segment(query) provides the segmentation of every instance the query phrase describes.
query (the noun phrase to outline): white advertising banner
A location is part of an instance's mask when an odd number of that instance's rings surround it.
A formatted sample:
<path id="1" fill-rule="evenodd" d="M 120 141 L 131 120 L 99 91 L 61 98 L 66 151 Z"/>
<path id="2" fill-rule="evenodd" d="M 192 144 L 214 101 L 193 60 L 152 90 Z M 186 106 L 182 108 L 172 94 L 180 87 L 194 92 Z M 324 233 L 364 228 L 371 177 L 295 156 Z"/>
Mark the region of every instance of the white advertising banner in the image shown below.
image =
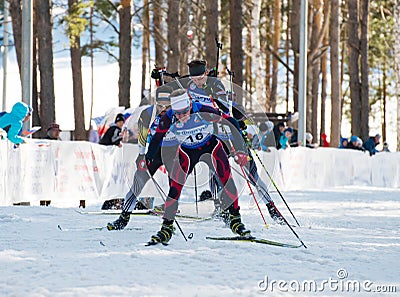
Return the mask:
<path id="1" fill-rule="evenodd" d="M 114 146 L 104 146 L 88 142 L 80 141 L 71 142 L 29 139 L 17 149 L 7 140 L 0 140 L 0 205 L 5 206 L 27 201 L 32 205 L 39 205 L 40 200 L 51 200 L 51 205 L 59 207 L 78 207 L 81 200 L 85 200 L 86 204 L 102 204 L 106 199 L 123 198 L 133 183 L 133 177 L 136 170 L 135 162 L 138 152 L 137 145 L 123 144 L 122 148 Z M 258 151 L 252 155 L 256 162 L 261 179 L 274 191 L 276 185 L 280 190 L 325 189 L 332 187 L 355 185 L 400 188 L 400 153 L 379 153 L 371 157 L 366 153 L 346 149 L 324 148 L 313 149 L 298 147 L 279 151 L 272 149 L 268 152 Z M 203 164 L 196 165 L 198 193 L 208 188 L 208 168 Z M 231 160 L 233 176 L 239 191 L 248 191 L 246 183 L 238 166 Z M 168 194 L 168 179 L 165 168 L 161 167 L 155 175 L 155 179 L 165 193 Z M 191 174 L 183 191 L 182 199 L 193 201 L 195 195 L 193 174 Z M 141 196 L 161 197 L 154 183 L 150 180 L 142 191 Z"/>

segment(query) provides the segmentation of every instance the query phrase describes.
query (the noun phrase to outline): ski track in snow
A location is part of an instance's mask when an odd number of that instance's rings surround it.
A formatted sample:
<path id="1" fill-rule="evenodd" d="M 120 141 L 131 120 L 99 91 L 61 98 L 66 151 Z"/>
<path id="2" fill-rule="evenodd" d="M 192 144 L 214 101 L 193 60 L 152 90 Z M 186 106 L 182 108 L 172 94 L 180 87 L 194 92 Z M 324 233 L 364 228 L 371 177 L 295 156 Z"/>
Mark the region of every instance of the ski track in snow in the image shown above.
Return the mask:
<path id="1" fill-rule="evenodd" d="M 84 229 L 104 225 L 118 217 L 110 215 L 80 215 L 70 208 L 38 207 L 0 207 L 0 222 L 2 229 L 0 236 L 0 296 L 304 296 L 308 295 L 329 296 L 350 296 L 350 293 L 336 292 L 326 289 L 321 292 L 283 292 L 275 288 L 273 292 L 260 290 L 257 284 L 267 276 L 269 280 L 297 281 L 314 280 L 318 283 L 329 278 L 338 279 L 337 271 L 344 268 L 348 273 L 346 280 L 371 281 L 375 284 L 397 285 L 397 293 L 384 294 L 361 292 L 356 296 L 399 296 L 400 288 L 399 276 L 400 258 L 400 191 L 371 188 L 342 188 L 337 190 L 288 192 L 283 194 L 303 228 L 294 228 L 308 248 L 290 249 L 254 243 L 218 241 L 205 240 L 205 236 L 232 236 L 232 232 L 219 221 L 190 222 L 183 219 L 178 220 L 187 237 L 193 231 L 194 238 L 186 243 L 177 228 L 169 246 L 144 246 L 152 234 L 159 230 L 162 218 L 151 216 L 133 216 L 128 226 L 142 228 L 142 230 L 106 231 Z M 256 207 L 249 207 L 243 194 L 241 200 L 243 221 L 255 236 L 283 242 L 298 244 L 297 240 L 288 228 L 272 223 L 264 205 L 260 205 L 266 219 L 270 225 L 266 230 Z M 288 220 L 292 222 L 291 216 L 276 193 L 272 193 L 273 198 Z M 59 231 L 58 224 L 68 231 Z M 195 214 L 194 203 L 190 214 Z M 190 204 L 184 208 L 190 210 Z M 199 203 L 200 210 L 204 207 Z"/>

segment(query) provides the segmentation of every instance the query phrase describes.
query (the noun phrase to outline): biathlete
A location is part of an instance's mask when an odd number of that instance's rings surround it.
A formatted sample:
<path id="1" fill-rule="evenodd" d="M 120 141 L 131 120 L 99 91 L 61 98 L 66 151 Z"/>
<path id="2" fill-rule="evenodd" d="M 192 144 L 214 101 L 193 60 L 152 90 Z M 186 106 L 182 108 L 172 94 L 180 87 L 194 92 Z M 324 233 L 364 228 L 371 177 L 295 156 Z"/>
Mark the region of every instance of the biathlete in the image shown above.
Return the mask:
<path id="1" fill-rule="evenodd" d="M 215 174 L 223 187 L 222 194 L 222 203 L 223 209 L 229 211 L 230 217 L 230 227 L 233 232 L 242 236 L 250 235 L 250 231 L 246 229 L 241 220 L 240 210 L 238 202 L 238 193 L 231 174 L 231 168 L 225 151 L 221 142 L 214 133 L 214 123 L 222 120 L 226 121 L 225 125 L 238 125 L 237 121 L 211 107 L 205 106 L 200 103 L 192 102 L 185 90 L 176 90 L 170 94 L 171 108 L 161 119 L 156 131 L 151 140 L 146 157 L 147 166 L 151 167 L 153 162 L 157 162 L 156 156 L 165 135 L 170 131 L 174 134 L 180 144 L 170 176 L 170 188 L 165 202 L 163 222 L 160 231 L 151 237 L 149 244 L 166 243 L 170 240 L 174 230 L 173 223 L 178 207 L 178 199 L 188 176 L 198 162 L 205 161 Z M 236 132 L 237 147 L 242 146 L 242 150 L 236 149 L 235 161 L 243 167 L 247 162 L 247 156 L 244 152 L 243 142 L 240 135 Z"/>
<path id="2" fill-rule="evenodd" d="M 207 64 L 205 60 L 193 60 L 187 64 L 189 69 L 190 78 L 187 84 L 187 92 L 192 100 L 220 110 L 226 114 L 230 113 L 229 104 L 225 88 L 222 82 L 216 78 L 208 76 L 209 72 L 207 68 Z M 243 137 L 248 146 L 246 151 L 250 158 L 248 166 L 249 178 L 252 185 L 257 187 L 257 192 L 264 202 L 272 219 L 282 225 L 283 220 L 267 190 L 267 186 L 259 177 L 256 164 L 252 156 L 250 149 L 251 145 L 245 135 Z M 243 107 L 232 102 L 232 115 L 238 122 L 241 130 L 246 130 L 245 120 L 247 118 Z M 219 138 L 225 143 L 224 147 L 228 155 L 228 157 L 231 153 L 228 144 L 230 136 L 229 129 L 225 130 L 219 126 L 218 131 Z M 222 185 L 216 183 L 217 179 L 211 176 L 210 181 L 210 187 L 213 194 L 216 190 L 219 194 Z M 219 199 L 215 197 L 216 212 L 219 213 Z M 226 214 L 221 213 L 223 219 Z"/>
<path id="3" fill-rule="evenodd" d="M 177 149 L 178 143 L 173 134 L 169 133 L 162 141 L 163 149 L 163 153 L 167 156 L 163 158 L 159 149 L 154 157 L 154 162 L 146 168 L 145 160 L 146 144 L 149 143 L 159 124 L 160 119 L 170 108 L 170 101 L 169 96 L 173 89 L 166 85 L 163 85 L 156 89 L 156 104 L 150 106 L 142 111 L 138 121 L 138 125 L 139 133 L 138 138 L 139 154 L 136 160 L 137 171 L 135 173 L 132 186 L 125 197 L 121 215 L 116 221 L 108 223 L 107 228 L 109 230 L 120 230 L 126 227 L 130 219 L 130 216 L 136 205 L 137 199 L 147 182 L 150 178 L 149 173 L 152 177 L 157 171 L 160 166 L 164 165 L 168 173 L 172 170 L 173 159 L 168 156 L 175 156 Z"/>

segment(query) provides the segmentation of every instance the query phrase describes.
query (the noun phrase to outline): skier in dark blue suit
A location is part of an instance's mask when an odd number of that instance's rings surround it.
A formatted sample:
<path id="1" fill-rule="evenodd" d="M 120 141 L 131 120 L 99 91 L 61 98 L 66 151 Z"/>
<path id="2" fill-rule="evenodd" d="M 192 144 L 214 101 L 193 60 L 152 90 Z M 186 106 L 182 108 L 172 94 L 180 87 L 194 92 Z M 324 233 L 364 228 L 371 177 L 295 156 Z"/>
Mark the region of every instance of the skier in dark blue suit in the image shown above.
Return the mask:
<path id="1" fill-rule="evenodd" d="M 109 230 L 120 230 L 126 227 L 130 219 L 130 216 L 136 205 L 138 197 L 150 178 L 149 173 L 152 177 L 157 171 L 160 166 L 165 165 L 167 172 L 171 171 L 173 160 L 170 156 L 174 156 L 177 150 L 178 142 L 172 133 L 170 133 L 162 140 L 163 150 L 162 155 L 160 150 L 158 150 L 153 163 L 148 166 L 148 173 L 146 167 L 145 160 L 146 144 L 150 142 L 159 124 L 160 119 L 170 108 L 170 101 L 169 96 L 172 90 L 168 85 L 163 85 L 156 89 L 156 104 L 150 106 L 142 111 L 138 121 L 138 127 L 139 133 L 138 138 L 139 154 L 136 160 L 137 171 L 135 172 L 132 185 L 125 197 L 121 215 L 116 221 L 108 223 L 107 228 Z"/>
<path id="2" fill-rule="evenodd" d="M 207 63 L 203 60 L 193 60 L 187 64 L 189 68 L 190 78 L 187 84 L 187 91 L 192 101 L 199 102 L 203 104 L 219 110 L 226 114 L 229 114 L 238 121 L 241 130 L 243 131 L 247 129 L 245 122 L 247 118 L 244 108 L 235 102 L 228 102 L 227 95 L 223 83 L 217 78 L 208 76 Z M 267 186 L 260 178 L 258 174 L 257 167 L 250 150 L 251 144 L 245 135 L 243 135 L 244 140 L 248 143 L 249 148 L 246 148 L 246 152 L 250 157 L 249 165 L 250 181 L 253 186 L 257 186 L 257 192 L 264 202 L 272 219 L 278 223 L 283 225 L 283 220 L 272 199 L 267 190 Z M 230 135 L 219 126 L 216 128 L 219 139 L 221 139 L 225 149 L 229 157 L 229 141 Z M 215 209 L 214 216 L 221 216 L 226 221 L 226 214 L 221 211 L 219 206 L 220 202 L 218 197 L 214 197 Z M 221 191 L 221 186 L 214 177 L 210 177 L 210 188 L 212 193 Z"/>

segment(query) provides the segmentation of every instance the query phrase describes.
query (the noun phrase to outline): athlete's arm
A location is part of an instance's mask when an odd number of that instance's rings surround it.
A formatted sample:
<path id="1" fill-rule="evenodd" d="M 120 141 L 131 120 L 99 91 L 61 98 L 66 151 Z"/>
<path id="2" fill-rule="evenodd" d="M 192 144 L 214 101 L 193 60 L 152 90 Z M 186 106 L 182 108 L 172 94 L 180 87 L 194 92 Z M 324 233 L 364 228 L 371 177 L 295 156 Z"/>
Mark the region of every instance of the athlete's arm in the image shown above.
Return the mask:
<path id="1" fill-rule="evenodd" d="M 157 127 L 155 134 L 153 135 L 149 145 L 148 150 L 146 154 L 146 159 L 149 163 L 150 162 L 152 161 L 160 146 L 161 141 L 168 131 L 171 125 L 172 114 L 173 113 L 169 110 L 165 115 L 161 117 L 159 124 Z"/>
<path id="2" fill-rule="evenodd" d="M 140 116 L 138 120 L 138 138 L 139 154 L 144 154 L 146 149 L 146 145 L 148 136 L 148 132 L 150 124 L 150 117 L 151 117 L 149 113 L 148 108 L 147 108 L 142 111 Z"/>

